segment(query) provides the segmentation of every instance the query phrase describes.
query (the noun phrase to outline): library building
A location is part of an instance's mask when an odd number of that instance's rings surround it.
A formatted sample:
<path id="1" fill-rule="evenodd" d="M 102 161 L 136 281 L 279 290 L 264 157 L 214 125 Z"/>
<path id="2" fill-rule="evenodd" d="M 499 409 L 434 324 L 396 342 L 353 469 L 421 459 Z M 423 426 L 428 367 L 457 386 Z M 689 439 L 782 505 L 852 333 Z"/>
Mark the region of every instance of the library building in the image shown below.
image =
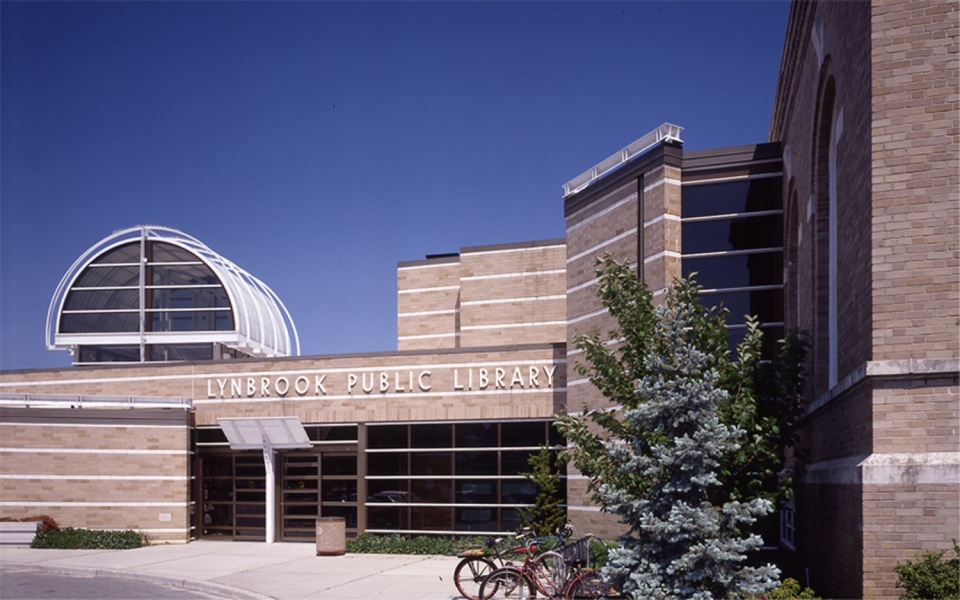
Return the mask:
<path id="1" fill-rule="evenodd" d="M 185 543 L 199 539 L 314 542 L 316 518 L 342 517 L 348 537 L 367 532 L 415 534 L 491 534 L 515 530 L 538 490 L 523 474 L 543 444 L 560 451 L 567 444 L 552 425 L 557 415 L 610 404 L 576 368 L 584 359 L 573 343 L 575 334 L 608 334 L 617 324 L 597 299 L 596 257 L 609 255 L 632 266 L 658 299 L 674 278 L 696 272 L 703 304 L 729 307 L 731 344 L 743 339 L 746 314 L 757 315 L 768 336 L 800 330 L 810 341 L 801 441 L 803 470 L 793 499 L 779 507 L 779 529 L 765 541 L 823 597 L 897 598 L 896 562 L 946 548 L 960 535 L 960 126 L 958 122 L 958 4 L 895 0 L 874 2 L 792 2 L 767 139 L 753 145 L 686 151 L 681 126 L 665 123 L 563 184 L 555 207 L 567 218 L 565 238 L 471 247 L 397 263 L 397 349 L 365 354 L 302 356 L 294 317 L 265 282 L 187 233 L 160 226 L 137 226 L 109 234 L 76 259 L 53 293 L 46 323 L 46 346 L 71 355 L 72 367 L 0 371 L 0 517 L 51 516 L 63 526 L 143 531 L 154 543 Z M 623 527 L 593 504 L 584 478 L 569 466 L 564 475 L 566 512 L 576 530 L 614 538 Z"/>

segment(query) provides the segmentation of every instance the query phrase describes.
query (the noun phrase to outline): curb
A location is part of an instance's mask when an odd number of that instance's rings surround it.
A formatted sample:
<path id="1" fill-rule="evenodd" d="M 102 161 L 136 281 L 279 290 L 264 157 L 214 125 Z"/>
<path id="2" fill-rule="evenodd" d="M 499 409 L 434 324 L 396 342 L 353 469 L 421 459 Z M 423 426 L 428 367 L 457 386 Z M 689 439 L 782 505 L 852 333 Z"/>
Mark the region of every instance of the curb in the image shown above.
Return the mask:
<path id="1" fill-rule="evenodd" d="M 58 575 L 93 578 L 98 577 L 108 577 L 140 581 L 169 586 L 240 600 L 276 600 L 271 596 L 262 595 L 227 585 L 209 582 L 138 573 L 129 571 L 95 568 L 51 566 L 43 566 L 32 564 L 4 562 L 3 567 L 12 567 L 26 571 L 41 572 Z"/>

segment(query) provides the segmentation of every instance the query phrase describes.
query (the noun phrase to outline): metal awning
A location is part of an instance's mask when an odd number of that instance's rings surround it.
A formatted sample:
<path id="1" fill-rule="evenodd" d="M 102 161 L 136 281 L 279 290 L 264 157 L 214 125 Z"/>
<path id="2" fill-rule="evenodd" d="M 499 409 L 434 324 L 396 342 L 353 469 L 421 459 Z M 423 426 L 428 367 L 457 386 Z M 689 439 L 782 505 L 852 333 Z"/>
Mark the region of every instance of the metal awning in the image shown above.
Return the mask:
<path id="1" fill-rule="evenodd" d="M 275 417 L 273 418 L 228 418 L 218 419 L 218 423 L 228 439 L 232 450 L 261 450 L 264 456 L 266 497 L 266 542 L 271 545 L 275 540 L 276 504 L 276 462 L 275 449 L 311 449 L 310 439 L 298 417 Z"/>
<path id="2" fill-rule="evenodd" d="M 232 450 L 259 450 L 268 446 L 274 449 L 309 449 L 311 445 L 309 438 L 298 417 L 277 417 L 273 418 L 222 418 L 217 420 L 229 442 Z"/>

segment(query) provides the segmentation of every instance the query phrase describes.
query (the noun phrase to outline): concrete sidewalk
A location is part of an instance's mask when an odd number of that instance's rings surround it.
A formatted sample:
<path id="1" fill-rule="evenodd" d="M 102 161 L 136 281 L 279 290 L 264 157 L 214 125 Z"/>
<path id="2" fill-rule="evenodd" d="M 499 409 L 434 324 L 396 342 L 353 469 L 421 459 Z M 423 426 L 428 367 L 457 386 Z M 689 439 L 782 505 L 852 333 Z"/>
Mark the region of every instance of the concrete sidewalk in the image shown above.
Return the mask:
<path id="1" fill-rule="evenodd" d="M 461 598 L 453 582 L 453 572 L 459 559 L 455 557 L 429 556 L 349 554 L 338 556 L 316 556 L 315 544 L 212 541 L 202 540 L 187 544 L 151 546 L 132 550 L 62 550 L 9 547 L 0 548 L 0 565 L 40 569 L 50 573 L 91 576 L 101 573 L 170 584 L 232 598 L 246 598 L 353 600 L 384 598 L 399 600 L 452 600 Z"/>

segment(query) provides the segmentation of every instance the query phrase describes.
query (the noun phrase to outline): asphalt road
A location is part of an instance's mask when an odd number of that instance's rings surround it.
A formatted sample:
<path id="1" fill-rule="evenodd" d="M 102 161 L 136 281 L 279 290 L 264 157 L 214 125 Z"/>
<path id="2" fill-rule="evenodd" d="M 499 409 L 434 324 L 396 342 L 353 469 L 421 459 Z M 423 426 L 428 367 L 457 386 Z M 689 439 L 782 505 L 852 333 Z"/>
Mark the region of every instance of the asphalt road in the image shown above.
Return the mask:
<path id="1" fill-rule="evenodd" d="M 0 570 L 0 598 L 7 600 L 202 600 L 216 599 L 225 597 L 175 586 L 121 577 L 100 575 L 95 577 L 86 577 L 47 573 L 41 570 L 2 566 Z"/>

